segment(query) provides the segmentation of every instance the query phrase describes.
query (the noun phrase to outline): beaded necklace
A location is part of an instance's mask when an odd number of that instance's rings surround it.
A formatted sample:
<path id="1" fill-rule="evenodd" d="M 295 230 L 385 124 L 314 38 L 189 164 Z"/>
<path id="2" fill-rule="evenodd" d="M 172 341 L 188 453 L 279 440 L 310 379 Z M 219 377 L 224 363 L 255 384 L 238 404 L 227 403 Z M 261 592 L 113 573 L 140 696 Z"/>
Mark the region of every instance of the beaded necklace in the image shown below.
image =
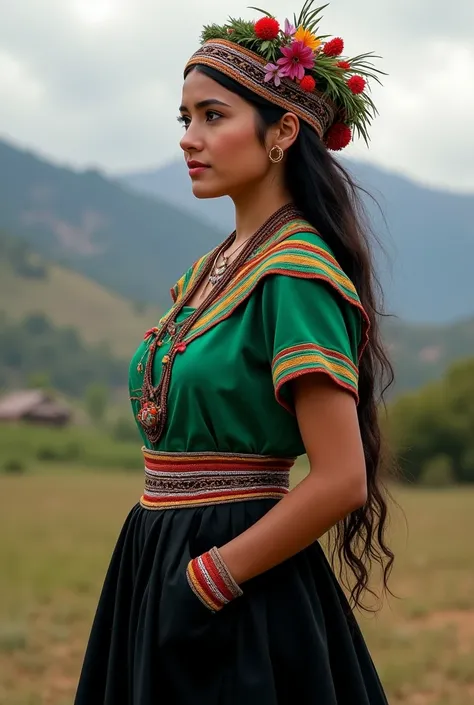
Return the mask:
<path id="1" fill-rule="evenodd" d="M 162 436 L 167 421 L 167 400 L 173 364 L 177 354 L 183 353 L 187 347 L 183 340 L 200 316 L 218 297 L 247 258 L 273 234 L 287 224 L 301 215 L 292 204 L 287 204 L 274 213 L 246 242 L 239 255 L 227 268 L 203 302 L 177 327 L 176 318 L 196 290 L 212 270 L 214 263 L 220 254 L 228 249 L 235 237 L 235 230 L 217 250 L 217 258 L 212 253 L 202 271 L 192 287 L 185 294 L 177 305 L 170 311 L 161 328 L 155 328 L 148 332 L 154 339 L 148 349 L 148 357 L 145 365 L 142 392 L 140 399 L 141 407 L 136 417 L 150 442 L 155 445 Z M 174 339 L 169 353 L 162 358 L 163 371 L 158 386 L 153 385 L 153 365 L 156 353 L 163 343 L 163 338 L 172 331 Z"/>

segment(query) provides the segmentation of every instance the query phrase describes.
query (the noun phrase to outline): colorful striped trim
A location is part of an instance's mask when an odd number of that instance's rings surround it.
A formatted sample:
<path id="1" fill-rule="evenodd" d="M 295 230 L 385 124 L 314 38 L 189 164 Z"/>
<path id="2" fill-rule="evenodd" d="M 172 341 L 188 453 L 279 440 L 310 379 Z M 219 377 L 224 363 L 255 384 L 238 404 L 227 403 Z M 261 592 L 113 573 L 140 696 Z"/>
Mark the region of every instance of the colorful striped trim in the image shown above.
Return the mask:
<path id="1" fill-rule="evenodd" d="M 192 287 L 210 258 L 216 257 L 217 248 L 215 248 L 195 262 L 189 269 L 170 290 L 172 300 L 175 303 L 180 300 L 185 293 Z M 249 261 L 250 262 L 256 257 L 266 251 L 275 243 L 296 233 L 303 232 L 312 232 L 317 235 L 317 231 L 310 226 L 306 221 L 301 219 L 293 221 L 277 231 L 258 248 L 253 256 Z"/>
<path id="2" fill-rule="evenodd" d="M 279 230 L 256 250 L 255 254 L 248 260 L 220 296 L 203 314 L 195 323 L 185 337 L 187 344 L 230 316 L 237 307 L 252 293 L 263 277 L 273 274 L 280 274 L 303 278 L 318 279 L 327 283 L 351 305 L 359 310 L 362 318 L 363 326 L 358 355 L 359 361 L 369 341 L 370 320 L 361 303 L 353 283 L 344 272 L 315 229 L 305 219 L 296 219 Z M 173 300 L 178 301 L 193 286 L 209 259 L 215 255 L 215 249 L 196 262 L 172 289 Z"/>
<path id="3" fill-rule="evenodd" d="M 174 318 L 175 311 L 178 306 L 181 299 L 188 289 L 194 285 L 194 283 L 199 276 L 209 257 L 215 255 L 215 250 L 205 255 L 195 262 L 170 290 L 170 293 L 173 304 L 169 311 L 159 320 L 159 325 L 156 329 L 158 335 L 168 322 Z"/>
<path id="4" fill-rule="evenodd" d="M 318 279 L 326 282 L 336 290 L 343 298 L 360 311 L 363 321 L 363 332 L 359 350 L 359 360 L 368 342 L 369 319 L 360 301 L 354 285 L 340 267 L 332 255 L 321 246 L 303 239 L 295 239 L 291 236 L 302 233 L 300 222 L 293 224 L 282 229 L 268 248 L 247 262 L 222 294 L 196 322 L 184 338 L 188 343 L 231 315 L 235 308 L 249 296 L 263 277 L 273 274 L 282 274 L 297 277 Z M 304 233 L 316 231 L 307 231 L 310 226 L 305 225 Z"/>
<path id="5" fill-rule="evenodd" d="M 170 290 L 171 297 L 174 303 L 177 303 L 187 291 L 192 287 L 199 276 L 209 257 L 215 256 L 216 251 L 215 249 L 209 253 L 208 253 L 195 262 Z"/>
<path id="6" fill-rule="evenodd" d="M 145 489 L 140 501 L 141 505 L 148 509 L 163 509 L 202 506 L 240 501 L 270 498 L 281 499 L 289 490 L 289 471 L 296 458 L 274 458 L 267 456 L 212 453 L 164 453 L 143 448 L 145 467 Z"/>
<path id="7" fill-rule="evenodd" d="M 243 595 L 243 591 L 234 580 L 223 560 L 217 548 L 213 547 L 209 552 L 205 553 L 189 562 L 186 573 L 188 582 L 192 590 L 204 605 L 214 612 L 218 611 L 235 598 Z"/>
<path id="8" fill-rule="evenodd" d="M 294 414 L 294 411 L 281 396 L 281 390 L 284 384 L 308 372 L 323 372 L 330 376 L 336 384 L 352 392 L 358 404 L 358 369 L 348 357 L 339 352 L 322 347 L 312 343 L 305 343 L 283 349 L 277 354 L 272 363 L 272 372 L 276 399 L 284 408 Z"/>
<path id="9" fill-rule="evenodd" d="M 185 279 L 186 275 L 183 275 L 174 286 L 170 289 L 170 293 L 173 303 L 177 303 L 178 300 L 182 297 L 184 289 Z"/>

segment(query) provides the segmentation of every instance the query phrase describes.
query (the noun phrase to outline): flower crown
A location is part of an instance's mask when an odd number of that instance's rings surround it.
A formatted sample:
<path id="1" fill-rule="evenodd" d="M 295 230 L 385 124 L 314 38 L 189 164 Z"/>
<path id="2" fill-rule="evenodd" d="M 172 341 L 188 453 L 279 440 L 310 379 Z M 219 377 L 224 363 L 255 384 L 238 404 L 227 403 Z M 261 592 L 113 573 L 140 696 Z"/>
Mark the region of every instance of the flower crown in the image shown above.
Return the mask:
<path id="1" fill-rule="evenodd" d="M 328 6 L 313 8 L 315 0 L 306 0 L 299 16 L 294 15 L 293 23 L 286 19 L 283 27 L 270 13 L 255 7 L 250 7 L 265 16 L 255 22 L 232 18 L 223 26 L 213 24 L 204 27 L 202 34 L 202 48 L 193 56 L 188 65 L 200 63 L 204 57 L 207 63 L 220 70 L 224 64 L 228 68 L 227 73 L 261 94 L 288 109 L 298 106 L 300 115 L 315 127 L 329 149 L 340 150 L 347 146 L 353 137 L 354 130 L 368 144 L 368 128 L 378 112 L 369 94 L 368 78 L 381 83 L 378 74 L 384 74 L 370 62 L 370 58 L 380 58 L 371 53 L 361 54 L 352 58 L 343 58 L 344 42 L 338 37 L 326 41 L 327 37 L 319 34 L 318 27 L 322 11 Z M 252 55 L 260 61 L 261 79 L 256 78 L 255 66 L 250 59 Z M 250 63 L 240 64 L 237 50 Z M 266 85 L 269 95 L 263 92 Z"/>

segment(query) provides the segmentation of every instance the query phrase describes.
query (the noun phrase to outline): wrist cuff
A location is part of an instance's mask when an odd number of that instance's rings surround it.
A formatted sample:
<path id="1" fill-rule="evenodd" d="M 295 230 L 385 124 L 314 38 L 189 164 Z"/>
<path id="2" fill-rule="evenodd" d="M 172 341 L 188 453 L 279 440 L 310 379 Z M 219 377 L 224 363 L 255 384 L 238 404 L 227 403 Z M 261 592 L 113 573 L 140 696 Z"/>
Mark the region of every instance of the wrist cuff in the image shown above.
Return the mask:
<path id="1" fill-rule="evenodd" d="M 221 557 L 217 547 L 213 547 L 210 551 L 190 561 L 186 572 L 189 585 L 201 602 L 212 611 L 217 612 L 229 602 L 244 594 L 233 578 Z"/>

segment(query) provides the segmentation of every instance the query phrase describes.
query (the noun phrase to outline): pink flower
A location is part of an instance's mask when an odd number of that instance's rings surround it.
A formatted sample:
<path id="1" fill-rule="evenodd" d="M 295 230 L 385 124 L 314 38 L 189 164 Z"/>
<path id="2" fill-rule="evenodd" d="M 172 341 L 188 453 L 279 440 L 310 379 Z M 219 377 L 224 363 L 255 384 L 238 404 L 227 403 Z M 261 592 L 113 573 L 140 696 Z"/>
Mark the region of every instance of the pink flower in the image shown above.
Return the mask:
<path id="1" fill-rule="evenodd" d="M 287 37 L 292 37 L 296 32 L 296 27 L 292 24 L 290 23 L 288 19 L 285 20 L 284 31 L 284 35 Z"/>
<path id="2" fill-rule="evenodd" d="M 280 67 L 272 63 L 268 63 L 265 67 L 266 75 L 264 79 L 265 82 L 269 82 L 273 80 L 276 87 L 278 87 L 281 83 L 281 79 L 285 74 Z"/>
<path id="3" fill-rule="evenodd" d="M 313 51 L 301 41 L 295 41 L 290 46 L 281 48 L 284 57 L 277 60 L 277 64 L 282 68 L 282 75 L 287 76 L 292 79 L 296 79 L 301 80 L 305 74 L 305 69 L 309 69 L 313 68 L 315 60 Z"/>

